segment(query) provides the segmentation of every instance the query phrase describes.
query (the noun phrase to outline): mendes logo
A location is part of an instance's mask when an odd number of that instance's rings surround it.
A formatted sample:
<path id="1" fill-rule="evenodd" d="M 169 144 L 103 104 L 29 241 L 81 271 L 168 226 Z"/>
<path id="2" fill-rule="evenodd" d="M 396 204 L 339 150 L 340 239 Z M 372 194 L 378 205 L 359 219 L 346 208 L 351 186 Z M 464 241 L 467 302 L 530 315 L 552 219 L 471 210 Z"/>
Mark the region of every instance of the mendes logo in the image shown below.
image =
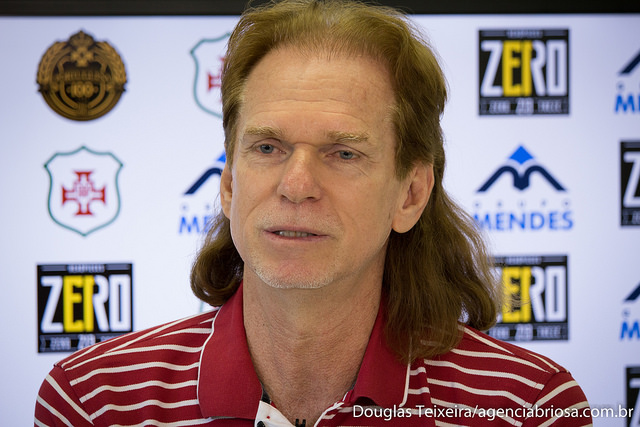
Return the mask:
<path id="1" fill-rule="evenodd" d="M 621 325 L 620 336 L 620 340 L 640 340 L 640 314 L 637 310 L 638 305 L 637 304 L 640 300 L 640 282 L 624 300 L 624 308 L 622 313 L 623 319 Z"/>
<path id="2" fill-rule="evenodd" d="M 615 113 L 640 113 L 640 84 L 640 72 L 635 72 L 640 70 L 640 50 L 636 55 L 629 60 L 618 73 L 617 93 L 615 101 Z"/>
<path id="3" fill-rule="evenodd" d="M 50 182 L 48 201 L 48 211 L 53 221 L 65 228 L 85 236 L 112 223 L 118 216 L 120 209 L 120 198 L 118 184 L 118 175 L 123 165 L 112 153 L 95 151 L 83 146 L 73 151 L 55 154 L 43 165 L 49 174 Z"/>
<path id="4" fill-rule="evenodd" d="M 220 177 L 226 161 L 226 155 L 223 153 L 213 164 L 212 166 L 196 179 L 184 193 L 181 208 L 182 212 L 180 216 L 178 233 L 182 235 L 207 232 L 210 221 L 217 212 L 218 209 L 214 206 L 213 202 L 216 198 L 216 193 L 219 189 Z M 215 185 L 204 185 L 212 179 Z M 207 187 L 207 191 L 200 191 L 203 187 Z"/>
<path id="5" fill-rule="evenodd" d="M 222 119 L 222 110 L 220 89 L 222 68 L 225 54 L 226 43 L 229 38 L 230 34 L 228 33 L 217 38 L 211 39 L 204 39 L 200 41 L 194 46 L 190 52 L 195 62 L 195 74 L 193 90 L 195 100 L 198 106 L 204 111 Z"/>
<path id="6" fill-rule="evenodd" d="M 640 141 L 623 141 L 621 144 L 621 189 L 621 226 L 640 226 Z"/>
<path id="7" fill-rule="evenodd" d="M 38 352 L 71 352 L 95 343 L 132 331 L 132 264 L 57 264 L 37 266 L 38 324 Z"/>
<path id="8" fill-rule="evenodd" d="M 569 29 L 509 29 L 507 30 L 479 30 L 479 115 L 569 115 Z"/>
<path id="9" fill-rule="evenodd" d="M 488 333 L 495 338 L 507 341 L 535 341 L 568 340 L 568 279 L 567 266 L 568 258 L 565 254 L 558 256 L 513 256 L 495 257 L 494 262 L 501 278 L 504 290 L 505 300 L 496 325 Z"/>
<path id="10" fill-rule="evenodd" d="M 529 153 L 525 146 L 519 146 L 502 166 L 498 167 L 480 187 L 477 191 L 477 198 L 474 203 L 474 218 L 482 228 L 492 231 L 505 231 L 522 230 L 526 231 L 547 230 L 555 231 L 572 229 L 573 225 L 573 215 L 565 186 Z"/>
<path id="11" fill-rule="evenodd" d="M 95 40 L 89 35 L 81 31 L 70 37 L 67 42 L 57 42 L 50 46 L 42 58 L 37 73 L 37 81 L 39 89 L 48 105 L 57 113 L 69 119 L 83 121 L 99 118 L 111 110 L 118 102 L 125 89 L 126 77 L 125 67 L 117 51 L 107 42 Z"/>

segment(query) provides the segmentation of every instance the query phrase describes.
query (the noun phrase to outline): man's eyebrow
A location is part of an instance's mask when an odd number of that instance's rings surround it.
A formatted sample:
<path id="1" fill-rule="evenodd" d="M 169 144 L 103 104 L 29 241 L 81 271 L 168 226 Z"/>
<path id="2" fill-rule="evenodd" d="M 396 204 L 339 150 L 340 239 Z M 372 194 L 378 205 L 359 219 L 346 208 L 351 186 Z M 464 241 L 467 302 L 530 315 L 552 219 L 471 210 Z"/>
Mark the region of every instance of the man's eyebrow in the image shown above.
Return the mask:
<path id="1" fill-rule="evenodd" d="M 339 131 L 329 131 L 325 134 L 328 140 L 339 143 L 344 142 L 369 142 L 369 136 L 366 132 L 358 133 Z M 250 126 L 245 129 L 244 134 L 246 136 L 255 136 L 267 138 L 272 138 L 280 140 L 284 140 L 284 133 L 281 129 L 268 126 Z"/>
<path id="2" fill-rule="evenodd" d="M 340 131 L 328 131 L 327 135 L 329 139 L 338 142 L 365 142 L 369 141 L 369 136 L 366 132 L 360 133 L 356 133 Z"/>
<path id="3" fill-rule="evenodd" d="M 280 129 L 268 126 L 250 126 L 245 129 L 244 135 L 249 136 L 256 136 L 265 137 L 269 138 L 282 139 L 283 133 Z"/>

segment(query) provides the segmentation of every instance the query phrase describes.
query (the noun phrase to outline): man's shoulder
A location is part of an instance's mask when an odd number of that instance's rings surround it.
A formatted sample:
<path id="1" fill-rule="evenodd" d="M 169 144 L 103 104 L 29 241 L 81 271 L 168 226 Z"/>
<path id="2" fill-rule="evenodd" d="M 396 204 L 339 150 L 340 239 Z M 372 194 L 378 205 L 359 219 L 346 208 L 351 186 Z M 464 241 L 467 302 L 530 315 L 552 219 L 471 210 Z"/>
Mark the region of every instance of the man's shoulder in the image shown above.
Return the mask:
<path id="1" fill-rule="evenodd" d="M 459 393 L 461 389 L 469 393 L 487 398 L 487 405 L 497 399 L 504 399 L 503 406 L 510 404 L 524 405 L 537 399 L 545 386 L 554 384 L 558 381 L 567 381 L 572 380 L 566 369 L 550 359 L 534 352 L 493 338 L 472 328 L 464 326 L 462 328 L 463 335 L 458 345 L 447 353 L 423 361 L 433 394 L 448 396 L 452 393 Z"/>
<path id="2" fill-rule="evenodd" d="M 161 416 L 182 417 L 202 421 L 197 399 L 197 381 L 202 351 L 212 333 L 214 320 L 217 314 L 215 310 L 140 331 L 123 335 L 83 349 L 58 362 L 44 381 L 39 393 L 38 414 L 45 419 L 58 417 L 51 410 L 59 411 L 74 420 L 70 425 L 87 425 L 87 421 L 98 421 L 96 425 L 147 424 L 140 421 L 151 414 Z"/>
<path id="3" fill-rule="evenodd" d="M 465 325 L 463 329 L 463 336 L 458 346 L 451 351 L 451 357 L 459 359 L 465 359 L 471 364 L 481 361 L 481 365 L 489 369 L 494 368 L 502 372 L 507 371 L 524 374 L 530 373 L 545 377 L 561 372 L 566 372 L 566 369 L 549 358 L 540 354 L 516 345 L 497 339 Z"/>
<path id="4" fill-rule="evenodd" d="M 421 388 L 426 388 L 434 405 L 439 406 L 471 409 L 472 413 L 466 414 L 473 417 L 477 409 L 487 415 L 489 409 L 500 411 L 500 417 L 511 424 L 524 423 L 528 418 L 533 425 L 551 424 L 557 415 L 553 408 L 573 409 L 581 420 L 574 419 L 571 425 L 588 425 L 592 421 L 584 412 L 578 412 L 589 407 L 584 393 L 568 371 L 547 357 L 509 343 L 500 341 L 469 327 L 461 326 L 463 335 L 457 346 L 448 352 L 432 358 L 421 360 L 422 366 L 413 366 L 417 376 L 422 374 L 424 379 Z"/>
<path id="5" fill-rule="evenodd" d="M 120 365 L 130 365 L 147 359 L 150 353 L 155 353 L 156 360 L 161 361 L 163 357 L 158 353 L 177 353 L 198 354 L 207 339 L 211 334 L 213 321 L 219 310 L 215 309 L 210 311 L 156 326 L 139 331 L 125 334 L 91 346 L 78 351 L 59 361 L 55 365 L 69 373 L 73 372 L 72 377 L 76 377 L 99 368 L 115 368 Z"/>

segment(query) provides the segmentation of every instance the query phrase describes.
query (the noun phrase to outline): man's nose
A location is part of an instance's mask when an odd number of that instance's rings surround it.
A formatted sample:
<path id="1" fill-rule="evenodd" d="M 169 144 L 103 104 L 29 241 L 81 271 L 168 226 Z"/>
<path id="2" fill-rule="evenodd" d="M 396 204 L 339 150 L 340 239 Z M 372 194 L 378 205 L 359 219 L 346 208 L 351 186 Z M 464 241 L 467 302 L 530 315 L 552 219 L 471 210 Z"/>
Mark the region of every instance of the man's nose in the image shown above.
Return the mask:
<path id="1" fill-rule="evenodd" d="M 289 157 L 284 161 L 284 167 L 278 188 L 278 192 L 281 196 L 294 203 L 300 203 L 309 200 L 317 200 L 321 194 L 321 188 L 319 184 L 320 161 L 315 154 L 307 150 L 298 149 L 293 151 Z"/>

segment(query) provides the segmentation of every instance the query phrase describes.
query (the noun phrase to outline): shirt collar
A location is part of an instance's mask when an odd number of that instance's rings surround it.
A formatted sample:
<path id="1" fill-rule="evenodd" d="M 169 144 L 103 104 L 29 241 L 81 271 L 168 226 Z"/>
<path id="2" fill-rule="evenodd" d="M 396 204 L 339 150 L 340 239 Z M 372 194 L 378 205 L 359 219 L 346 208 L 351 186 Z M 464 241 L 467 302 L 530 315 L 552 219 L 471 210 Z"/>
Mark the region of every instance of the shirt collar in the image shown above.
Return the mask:
<path id="1" fill-rule="evenodd" d="M 202 413 L 205 417 L 254 419 L 262 396 L 262 387 L 255 371 L 249 352 L 243 320 L 242 284 L 237 291 L 219 310 L 214 320 L 212 333 L 204 346 L 201 356 L 198 384 L 198 398 Z M 361 398 L 371 399 L 375 404 L 384 407 L 401 406 L 407 398 L 409 365 L 401 363 L 395 354 L 387 345 L 384 336 L 384 310 L 381 304 L 363 359 L 354 387 L 345 397 L 346 402 L 354 403 Z"/>
<path id="2" fill-rule="evenodd" d="M 243 319 L 242 284 L 233 295 L 219 310 L 213 322 L 212 333 L 205 344 L 201 355 L 198 385 L 198 398 L 202 413 L 206 417 L 223 417 L 253 419 L 257 412 L 262 393 L 262 387 L 253 366 L 248 347 Z"/>
<path id="3" fill-rule="evenodd" d="M 384 332 L 385 326 L 385 315 L 384 304 L 381 304 L 362 362 L 353 390 L 347 394 L 345 400 L 354 404 L 358 399 L 365 398 L 370 399 L 377 405 L 383 407 L 402 406 L 406 400 L 408 389 L 409 369 L 411 365 L 402 363 L 394 352 L 388 347 Z"/>

